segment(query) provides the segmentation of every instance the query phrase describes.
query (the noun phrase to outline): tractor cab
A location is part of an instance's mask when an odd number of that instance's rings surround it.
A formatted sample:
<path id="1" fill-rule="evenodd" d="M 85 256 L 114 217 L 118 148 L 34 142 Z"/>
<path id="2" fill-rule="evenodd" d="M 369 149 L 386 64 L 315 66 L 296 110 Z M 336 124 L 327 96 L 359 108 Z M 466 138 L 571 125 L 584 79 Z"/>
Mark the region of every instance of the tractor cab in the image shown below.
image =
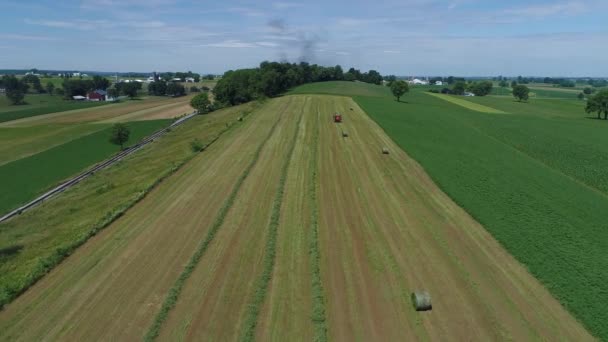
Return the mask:
<path id="1" fill-rule="evenodd" d="M 333 117 L 334 121 L 334 122 L 338 123 L 342 122 L 342 115 L 338 113 L 334 113 Z"/>

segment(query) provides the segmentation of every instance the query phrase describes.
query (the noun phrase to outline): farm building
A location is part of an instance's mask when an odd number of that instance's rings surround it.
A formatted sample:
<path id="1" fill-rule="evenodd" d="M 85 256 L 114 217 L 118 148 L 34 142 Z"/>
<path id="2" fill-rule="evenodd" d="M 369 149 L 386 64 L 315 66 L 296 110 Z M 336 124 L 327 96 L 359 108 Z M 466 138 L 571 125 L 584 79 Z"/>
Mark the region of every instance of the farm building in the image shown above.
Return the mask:
<path id="1" fill-rule="evenodd" d="M 86 97 L 79 95 L 75 95 L 77 96 L 72 96 L 73 100 L 79 101 L 83 101 L 87 99 Z"/>
<path id="2" fill-rule="evenodd" d="M 103 90 L 96 90 L 88 93 L 86 98 L 90 101 L 106 101 L 107 92 Z"/>
<path id="3" fill-rule="evenodd" d="M 443 84 L 443 82 L 441 81 L 437 81 L 436 80 L 435 85 L 440 86 L 444 85 Z"/>
<path id="4" fill-rule="evenodd" d="M 417 78 L 413 78 L 415 79 L 409 81 L 410 84 L 417 85 L 427 85 L 428 83 L 429 82 L 425 80 L 421 80 Z"/>
<path id="5" fill-rule="evenodd" d="M 185 82 L 190 83 L 194 83 L 195 81 L 195 79 L 191 77 L 187 77 L 186 79 L 185 77 Z"/>

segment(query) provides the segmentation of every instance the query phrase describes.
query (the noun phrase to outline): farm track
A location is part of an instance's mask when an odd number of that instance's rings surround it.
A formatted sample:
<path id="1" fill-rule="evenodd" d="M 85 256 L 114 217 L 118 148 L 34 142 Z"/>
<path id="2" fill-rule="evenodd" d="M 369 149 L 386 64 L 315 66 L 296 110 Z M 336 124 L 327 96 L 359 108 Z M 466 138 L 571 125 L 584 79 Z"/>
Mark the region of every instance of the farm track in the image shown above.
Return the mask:
<path id="1" fill-rule="evenodd" d="M 113 224 L 91 240 L 0 313 L 0 340 L 38 340 L 43 339 L 86 340 L 140 340 L 152 321 L 168 291 L 199 243 L 205 236 L 219 208 L 240 174 L 252 157 L 255 149 L 268 133 L 277 116 L 272 111 L 275 106 L 268 106 L 268 110 L 255 115 L 242 126 L 230 131 L 198 158 L 192 160 Z M 39 322 L 33 327 L 31 321 Z"/>
<path id="2" fill-rule="evenodd" d="M 102 233 L 91 240 L 0 313 L 0 340 L 135 340 L 143 338 L 172 286 L 212 228 L 223 205 L 248 165 L 252 166 L 213 238 L 194 267 L 166 320 L 160 327 L 159 340 L 236 340 L 243 337 L 252 304 L 256 305 L 260 289 L 266 294 L 256 318 L 255 337 L 259 340 L 326 340 L 344 341 L 363 340 L 593 340 L 583 327 L 478 223 L 438 189 L 421 167 L 394 143 L 349 97 L 311 96 L 285 96 L 270 101 L 237 129 L 230 131 L 200 157 L 192 160 Z M 285 184 L 276 235 L 276 253 L 268 287 L 258 282 L 265 269 L 266 244 L 273 239 L 272 216 L 284 177 Z M 427 289 L 433 297 L 433 311 L 415 312 L 410 301 L 411 290 Z M 344 113 L 344 124 L 331 122 L 332 112 Z M 258 162 L 251 164 L 261 143 Z M 382 146 L 389 148 L 389 155 L 380 154 Z"/>

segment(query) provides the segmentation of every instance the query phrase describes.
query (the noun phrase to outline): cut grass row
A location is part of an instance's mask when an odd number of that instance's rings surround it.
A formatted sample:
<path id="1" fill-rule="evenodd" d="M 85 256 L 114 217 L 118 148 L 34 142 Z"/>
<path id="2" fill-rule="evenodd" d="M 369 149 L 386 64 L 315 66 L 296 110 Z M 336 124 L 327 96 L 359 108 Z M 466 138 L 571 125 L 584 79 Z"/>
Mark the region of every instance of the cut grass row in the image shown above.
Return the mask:
<path id="1" fill-rule="evenodd" d="M 0 225 L 0 249 L 16 251 L 0 258 L 0 306 L 5 305 L 47 273 L 71 251 L 84 241 L 82 237 L 92 235 L 109 224 L 110 219 L 122 213 L 139 200 L 141 196 L 196 155 L 191 151 L 190 142 L 194 139 L 199 139 L 206 145 L 213 141 L 235 123 L 239 117 L 249 112 L 259 104 L 252 103 L 245 105 L 226 109 L 204 116 L 196 117 L 163 137 L 161 142 L 152 144 L 108 169 L 102 171 L 80 183 L 52 200 Z"/>
<path id="2" fill-rule="evenodd" d="M 577 120 L 526 115 L 487 116 L 445 103 L 440 103 L 433 97 L 412 93 L 405 105 L 387 99 L 356 97 L 357 102 L 394 140 L 421 164 L 444 191 L 481 223 L 506 249 L 529 269 L 593 334 L 602 339 L 608 338 L 608 313 L 605 309 L 608 304 L 608 294 L 602 284 L 608 283 L 608 274 L 597 270 L 608 269 L 608 234 L 603 213 L 608 212 L 608 197 L 580 183 L 585 177 L 577 174 L 591 166 L 595 168 L 604 164 L 604 157 L 582 161 L 577 151 L 585 149 L 581 143 L 585 138 L 604 146 L 608 139 L 594 124 L 598 123 L 582 118 Z M 489 97 L 483 102 L 492 104 Z"/>
<path id="3" fill-rule="evenodd" d="M 270 221 L 268 227 L 268 235 L 265 248 L 266 252 L 264 256 L 262 273 L 256 283 L 252 301 L 247 308 L 240 338 L 241 341 L 255 341 L 255 331 L 258 320 L 258 316 L 265 299 L 274 267 L 275 261 L 278 229 L 283 198 L 287 176 L 290 164 L 296 144 L 298 131 L 304 114 L 300 112 L 293 136 L 289 147 L 289 151 L 282 165 L 280 173 L 279 183 L 272 207 Z"/>
<path id="4" fill-rule="evenodd" d="M 309 166 L 310 181 L 309 186 L 309 197 L 311 212 L 311 237 L 309 247 L 309 256 L 312 273 L 312 314 L 311 318 L 314 325 L 314 341 L 319 342 L 327 341 L 327 324 L 325 302 L 325 296 L 321 277 L 320 262 L 321 258 L 319 244 L 319 213 L 317 196 L 318 178 L 318 170 L 319 126 L 318 118 L 321 112 L 317 112 L 317 120 L 315 120 L 316 125 L 313 129 L 313 140 L 311 149 L 312 154 Z"/>
<path id="5" fill-rule="evenodd" d="M 162 325 L 167 318 L 170 311 L 175 305 L 184 285 L 205 253 L 209 245 L 222 225 L 229 211 L 232 207 L 235 201 L 237 195 L 242 185 L 245 181 L 258 160 L 262 150 L 274 132 L 280 120 L 277 120 L 274 124 L 266 138 L 261 143 L 255 152 L 252 160 L 237 180 L 232 190 L 219 211 L 206 237 L 197 248 L 184 269 L 170 290 L 152 324 L 145 335 L 144 341 L 153 341 L 158 337 Z"/>
<path id="6" fill-rule="evenodd" d="M 87 135 L 39 153 L 0 166 L 0 184 L 3 194 L 0 200 L 0 213 L 4 213 L 21 205 L 32 199 L 60 182 L 92 165 L 109 157 L 118 151 L 118 147 L 109 142 L 110 128 Z M 171 121 L 165 120 L 133 122 L 127 124 L 131 132 L 130 138 L 126 145 L 133 144 L 157 130 L 168 125 Z"/>

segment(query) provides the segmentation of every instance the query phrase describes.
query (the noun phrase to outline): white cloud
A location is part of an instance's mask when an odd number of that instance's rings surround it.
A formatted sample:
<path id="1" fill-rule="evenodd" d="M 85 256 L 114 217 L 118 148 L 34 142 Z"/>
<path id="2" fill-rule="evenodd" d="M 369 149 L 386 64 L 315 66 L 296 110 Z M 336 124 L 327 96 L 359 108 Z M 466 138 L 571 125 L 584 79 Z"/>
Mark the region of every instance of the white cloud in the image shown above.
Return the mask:
<path id="1" fill-rule="evenodd" d="M 260 41 L 262 42 L 257 42 L 254 44 L 264 47 L 275 47 L 279 46 L 279 44 L 271 42 Z"/>
<path id="2" fill-rule="evenodd" d="M 287 9 L 302 7 L 303 5 L 302 3 L 286 2 L 274 2 L 272 5 L 274 8 L 282 10 Z"/>
<path id="3" fill-rule="evenodd" d="M 15 34 L 4 34 L 0 33 L 0 39 L 15 40 L 24 40 L 45 41 L 54 41 L 58 40 L 58 39 L 54 37 L 44 36 L 31 35 Z"/>
<path id="4" fill-rule="evenodd" d="M 401 53 L 400 51 L 392 50 L 383 50 L 383 53 L 392 54 L 397 54 Z"/>
<path id="5" fill-rule="evenodd" d="M 256 47 L 256 45 L 251 43 L 243 42 L 239 40 L 226 40 L 224 41 L 215 43 L 205 44 L 200 45 L 203 46 L 210 47 L 231 48 L 251 48 Z"/>
<path id="6" fill-rule="evenodd" d="M 350 53 L 345 51 L 338 51 L 334 53 L 337 55 L 350 55 Z"/>
<path id="7" fill-rule="evenodd" d="M 541 18 L 558 15 L 577 15 L 588 11 L 588 6 L 582 1 L 574 0 L 576 1 L 570 1 L 554 3 L 550 3 L 541 5 L 534 5 L 525 7 L 508 9 L 503 12 L 508 15 L 530 17 Z"/>

